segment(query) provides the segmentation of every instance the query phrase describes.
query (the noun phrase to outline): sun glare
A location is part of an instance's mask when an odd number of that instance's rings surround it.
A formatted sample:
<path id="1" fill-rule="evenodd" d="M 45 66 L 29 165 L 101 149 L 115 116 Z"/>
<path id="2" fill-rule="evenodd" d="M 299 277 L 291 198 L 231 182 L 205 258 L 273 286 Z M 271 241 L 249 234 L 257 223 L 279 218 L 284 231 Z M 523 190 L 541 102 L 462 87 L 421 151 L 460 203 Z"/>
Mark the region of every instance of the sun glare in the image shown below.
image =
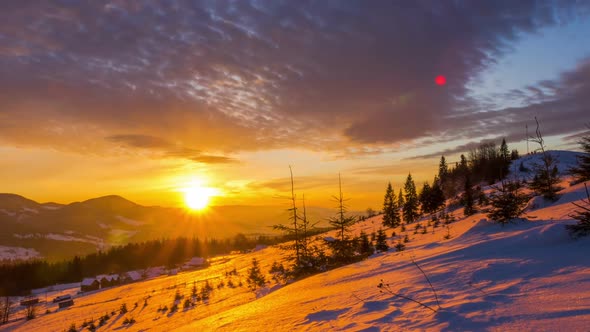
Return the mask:
<path id="1" fill-rule="evenodd" d="M 207 187 L 203 185 L 200 181 L 192 181 L 184 190 L 184 198 L 185 204 L 188 208 L 192 210 L 199 211 L 206 209 L 210 203 L 212 197 L 216 195 L 218 191 L 214 188 Z"/>

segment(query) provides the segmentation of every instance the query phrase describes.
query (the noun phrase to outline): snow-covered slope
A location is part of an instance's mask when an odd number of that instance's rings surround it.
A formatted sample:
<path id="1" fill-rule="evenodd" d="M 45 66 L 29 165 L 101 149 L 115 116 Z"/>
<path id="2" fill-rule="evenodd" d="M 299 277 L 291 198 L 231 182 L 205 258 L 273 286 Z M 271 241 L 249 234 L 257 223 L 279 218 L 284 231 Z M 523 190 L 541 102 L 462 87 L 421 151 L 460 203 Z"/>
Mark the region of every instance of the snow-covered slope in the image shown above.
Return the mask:
<path id="1" fill-rule="evenodd" d="M 450 225 L 450 239 L 444 239 L 446 228 L 429 229 L 428 234 L 414 234 L 414 227 L 408 227 L 409 242 L 406 251 L 377 254 L 364 261 L 316 275 L 288 285 L 273 283 L 255 293 L 237 284 L 241 281 L 245 284 L 246 270 L 250 267 L 252 258 L 258 258 L 265 273 L 273 262 L 281 260 L 284 253 L 274 246 L 243 255 L 220 257 L 207 269 L 179 274 L 77 296 L 73 307 L 59 310 L 52 304 L 41 306 L 40 317 L 33 320 L 13 322 L 1 328 L 19 331 L 63 331 L 73 323 L 79 328 L 83 321 L 97 318 L 107 312 L 115 311 L 115 315 L 98 331 L 127 329 L 133 331 L 147 330 L 226 331 L 393 331 L 425 330 L 436 331 L 586 331 L 590 323 L 590 238 L 571 239 L 564 229 L 564 224 L 571 223 L 572 202 L 583 197 L 583 183 L 562 189 L 560 201 L 527 212 L 529 219 L 502 227 L 487 220 L 482 213 L 464 219 L 461 210 L 453 211 L 458 221 Z M 160 306 L 172 307 L 176 290 L 188 297 L 194 282 L 201 289 L 206 279 L 215 288 L 209 301 L 184 310 L 179 300 L 179 311 L 174 313 L 157 311 Z M 381 222 L 379 216 L 355 225 L 354 232 L 377 230 Z M 426 273 L 437 291 L 440 308 L 424 276 L 412 262 L 412 257 Z M 394 296 L 391 291 L 412 298 L 436 309 L 436 313 L 413 302 Z M 129 312 L 121 315 L 118 310 L 122 303 L 128 304 Z M 126 317 L 137 320 L 132 326 L 122 324 Z M 385 290 L 376 287 L 382 282 L 390 285 Z M 226 275 L 235 268 L 239 275 Z M 227 284 L 230 280 L 237 286 L 231 289 Z M 398 240 L 390 237 L 390 244 Z M 43 314 L 49 308 L 51 313 Z"/>

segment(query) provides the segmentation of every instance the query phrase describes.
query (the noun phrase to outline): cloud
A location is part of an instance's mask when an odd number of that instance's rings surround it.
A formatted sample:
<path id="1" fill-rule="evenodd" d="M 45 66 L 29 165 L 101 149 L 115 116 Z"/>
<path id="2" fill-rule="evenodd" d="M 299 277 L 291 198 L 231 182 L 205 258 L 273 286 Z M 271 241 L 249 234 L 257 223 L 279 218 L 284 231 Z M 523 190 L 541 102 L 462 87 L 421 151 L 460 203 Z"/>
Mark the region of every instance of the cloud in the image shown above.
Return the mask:
<path id="1" fill-rule="evenodd" d="M 147 135 L 141 135 L 128 134 L 124 135 L 115 135 L 107 137 L 105 139 L 112 142 L 122 144 L 133 148 L 146 149 L 158 152 L 161 152 L 164 157 L 175 158 L 181 158 L 191 160 L 199 163 L 214 164 L 233 163 L 238 162 L 238 160 L 230 157 L 204 154 L 201 151 L 185 147 L 180 144 L 173 144 L 161 138 Z"/>
<path id="2" fill-rule="evenodd" d="M 159 2 L 105 1 L 73 3 L 65 7 L 47 0 L 16 5 L 4 1 L 0 6 L 0 121 L 4 124 L 0 139 L 8 144 L 44 146 L 105 154 L 113 140 L 105 141 L 96 138 L 113 137 L 132 128 L 137 137 L 117 137 L 129 147 L 160 150 L 165 156 L 177 154 L 200 162 L 231 161 L 214 155 L 202 155 L 200 151 L 232 152 L 289 147 L 343 151 L 352 146 L 371 153 L 387 146 L 429 138 L 444 140 L 481 137 L 499 132 L 510 135 L 534 114 L 547 124 L 548 133 L 566 133 L 571 131 L 557 111 L 573 115 L 581 114 L 586 96 L 572 94 L 565 88 L 587 85 L 588 75 L 581 67 L 558 82 L 543 82 L 524 91 L 514 91 L 514 99 L 528 97 L 529 106 L 482 113 L 477 102 L 469 99 L 466 83 L 508 51 L 523 32 L 534 32 L 582 13 L 584 3 L 569 1 L 450 2 L 430 1 L 392 2 L 287 2 L 254 0 L 228 3 L 171 1 Z M 448 84 L 442 88 L 432 83 L 435 75 L 447 74 Z M 176 151 L 168 142 L 180 142 L 190 150 Z"/>

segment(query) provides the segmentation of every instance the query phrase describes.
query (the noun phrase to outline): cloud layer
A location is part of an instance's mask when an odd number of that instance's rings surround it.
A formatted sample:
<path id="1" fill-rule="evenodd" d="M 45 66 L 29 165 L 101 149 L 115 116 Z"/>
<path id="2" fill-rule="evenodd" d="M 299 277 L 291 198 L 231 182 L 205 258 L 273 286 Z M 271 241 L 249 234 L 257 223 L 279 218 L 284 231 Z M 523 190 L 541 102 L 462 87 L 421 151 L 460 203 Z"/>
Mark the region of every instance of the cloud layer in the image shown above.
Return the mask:
<path id="1" fill-rule="evenodd" d="M 1 2 L 0 8 L 0 142 L 15 145 L 49 146 L 60 149 L 99 153 L 115 146 L 154 150 L 163 157 L 178 157 L 206 163 L 234 162 L 231 155 L 238 151 L 293 147 L 338 151 L 357 146 L 371 146 L 370 151 L 400 143 L 433 140 L 442 141 L 499 136 L 515 139 L 526 122 L 538 115 L 548 134 L 565 134 L 581 130 L 572 121 L 587 115 L 590 95 L 590 61 L 554 81 L 545 81 L 502 97 L 523 99 L 523 107 L 486 111 L 487 102 L 470 98 L 467 83 L 509 50 L 522 33 L 565 22 L 576 15 L 588 15 L 587 5 L 569 1 L 413 1 L 397 2 L 335 1 L 216 1 L 96 1 L 73 4 L 67 1 Z M 447 76 L 448 84 L 442 88 L 432 82 L 439 73 Z"/>

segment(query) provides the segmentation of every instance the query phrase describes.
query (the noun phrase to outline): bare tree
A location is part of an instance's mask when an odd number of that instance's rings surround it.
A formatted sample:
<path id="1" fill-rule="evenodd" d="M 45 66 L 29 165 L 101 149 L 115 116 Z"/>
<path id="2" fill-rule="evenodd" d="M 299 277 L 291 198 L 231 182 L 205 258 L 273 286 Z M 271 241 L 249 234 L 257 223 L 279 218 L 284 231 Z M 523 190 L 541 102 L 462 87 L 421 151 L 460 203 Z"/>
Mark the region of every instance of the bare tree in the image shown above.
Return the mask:
<path id="1" fill-rule="evenodd" d="M 6 296 L 2 301 L 0 304 L 0 324 L 5 324 L 8 322 L 12 305 L 12 302 L 10 301 L 10 297 Z"/>

